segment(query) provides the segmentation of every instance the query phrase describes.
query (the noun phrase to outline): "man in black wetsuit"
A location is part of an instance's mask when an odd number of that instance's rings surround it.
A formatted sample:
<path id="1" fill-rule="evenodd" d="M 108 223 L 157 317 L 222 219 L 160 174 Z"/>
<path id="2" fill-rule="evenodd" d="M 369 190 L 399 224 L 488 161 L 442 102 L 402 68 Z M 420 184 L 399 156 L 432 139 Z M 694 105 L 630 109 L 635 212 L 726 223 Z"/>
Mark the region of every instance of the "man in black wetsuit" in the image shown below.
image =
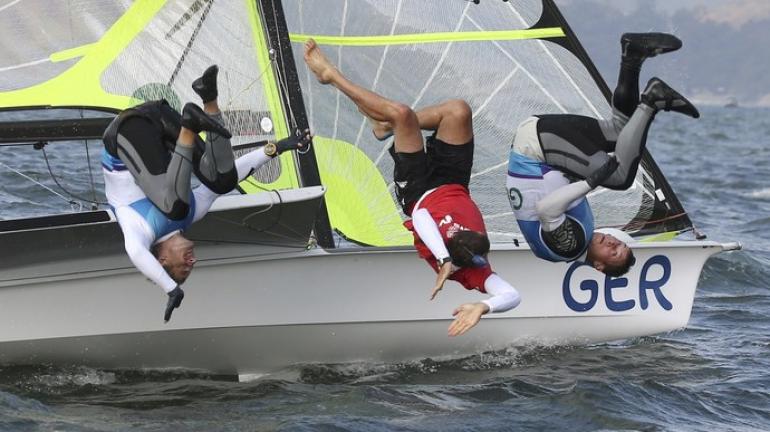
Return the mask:
<path id="1" fill-rule="evenodd" d="M 537 115 L 524 121 L 517 130 L 509 160 L 507 187 L 510 203 L 525 238 L 536 255 L 549 261 L 572 261 L 581 259 L 600 271 L 612 276 L 619 276 L 625 273 L 635 261 L 632 251 L 624 242 L 629 237 L 616 229 L 614 235 L 594 231 L 593 216 L 585 196 L 598 185 L 617 190 L 627 189 L 633 184 L 646 142 L 648 130 L 658 111 L 675 111 L 695 118 L 700 117 L 697 109 L 686 99 L 658 78 L 652 78 L 640 96 L 638 83 L 641 66 L 647 58 L 679 49 L 682 42 L 673 35 L 661 33 L 626 33 L 621 38 L 622 56 L 618 83 L 613 95 L 613 117 L 607 121 L 573 114 Z M 581 180 L 572 183 L 564 174 Z"/>

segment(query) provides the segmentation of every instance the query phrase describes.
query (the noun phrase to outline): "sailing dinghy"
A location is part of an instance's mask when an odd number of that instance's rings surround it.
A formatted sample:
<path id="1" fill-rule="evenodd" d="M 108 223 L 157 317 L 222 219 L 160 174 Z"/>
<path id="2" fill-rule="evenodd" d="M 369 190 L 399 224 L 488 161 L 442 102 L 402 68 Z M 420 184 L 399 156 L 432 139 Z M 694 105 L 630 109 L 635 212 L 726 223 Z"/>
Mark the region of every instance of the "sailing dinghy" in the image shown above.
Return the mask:
<path id="1" fill-rule="evenodd" d="M 164 98 L 177 107 L 196 98 L 188 84 L 211 63 L 220 66 L 220 101 L 237 150 L 259 140 L 282 138 L 295 128 L 311 127 L 317 137 L 307 153 L 280 156 L 239 186 L 243 194 L 220 198 L 212 212 L 188 232 L 197 244 L 198 265 L 185 286 L 188 296 L 169 324 L 162 324 L 162 292 L 134 269 L 122 249 L 121 235 L 110 208 L 0 221 L 0 364 L 71 363 L 107 368 L 184 367 L 231 374 L 264 373 L 303 363 L 388 362 L 466 355 L 523 344 L 580 344 L 614 340 L 675 330 L 687 325 L 700 272 L 709 255 L 740 246 L 701 240 L 678 240 L 694 231 L 691 220 L 649 154 L 645 155 L 634 187 L 624 192 L 600 190 L 589 197 L 599 225 L 621 228 L 635 237 L 636 266 L 623 278 L 609 278 L 581 264 L 551 263 L 536 259 L 519 235 L 503 189 L 508 151 L 517 123 L 533 113 L 573 113 L 606 118 L 610 113 L 607 87 L 552 0 L 483 1 L 447 0 L 162 0 L 57 2 L 28 0 L 0 5 L 0 37 L 6 42 L 0 64 L 0 144 L 31 144 L 54 152 L 79 142 L 98 153 L 101 132 L 115 112 L 146 100 Z M 470 333 L 456 339 L 445 336 L 452 309 L 462 302 L 479 300 L 479 295 L 450 282 L 435 302 L 427 301 L 435 276 L 416 255 L 392 194 L 392 163 L 383 144 L 374 139 L 363 117 L 335 92 L 316 83 L 301 61 L 301 43 L 313 36 L 347 76 L 393 99 L 418 107 L 453 97 L 468 100 L 475 114 L 476 151 L 471 190 L 482 211 L 493 241 L 490 259 L 497 272 L 521 291 L 522 305 L 507 313 L 487 316 Z M 0 147 L 4 164 L 12 163 L 11 147 Z"/>

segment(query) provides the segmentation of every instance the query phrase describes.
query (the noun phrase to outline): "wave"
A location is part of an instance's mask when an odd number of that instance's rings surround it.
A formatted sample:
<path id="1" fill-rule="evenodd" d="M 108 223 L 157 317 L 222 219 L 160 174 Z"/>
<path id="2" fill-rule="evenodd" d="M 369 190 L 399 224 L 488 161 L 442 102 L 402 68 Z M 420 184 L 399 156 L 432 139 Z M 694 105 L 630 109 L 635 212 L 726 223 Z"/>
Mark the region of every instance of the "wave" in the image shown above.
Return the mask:
<path id="1" fill-rule="evenodd" d="M 761 189 L 745 192 L 742 195 L 748 198 L 753 198 L 765 200 L 766 199 L 770 200 L 770 188 L 765 188 Z"/>

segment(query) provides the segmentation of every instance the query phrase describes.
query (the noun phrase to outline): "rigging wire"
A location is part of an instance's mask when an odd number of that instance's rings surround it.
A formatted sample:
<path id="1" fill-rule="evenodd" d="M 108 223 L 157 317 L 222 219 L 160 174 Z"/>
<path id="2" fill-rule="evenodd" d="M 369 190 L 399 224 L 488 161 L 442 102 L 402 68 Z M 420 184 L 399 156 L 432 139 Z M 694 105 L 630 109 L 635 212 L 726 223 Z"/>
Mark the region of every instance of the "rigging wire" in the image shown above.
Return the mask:
<path id="1" fill-rule="evenodd" d="M 84 198 L 71 192 L 61 185 L 58 180 L 54 174 L 52 169 L 44 147 L 41 147 L 40 150 L 42 151 L 46 164 L 49 173 L 52 179 L 57 186 L 64 192 L 71 197 L 78 200 L 95 205 L 108 205 L 108 203 Z M 93 188 L 93 182 L 92 185 Z"/>
<path id="2" fill-rule="evenodd" d="M 72 205 L 77 205 L 78 203 L 70 199 L 44 184 L 4 163 L 0 161 L 0 165 L 28 180 L 35 184 L 40 186 L 60 198 Z"/>

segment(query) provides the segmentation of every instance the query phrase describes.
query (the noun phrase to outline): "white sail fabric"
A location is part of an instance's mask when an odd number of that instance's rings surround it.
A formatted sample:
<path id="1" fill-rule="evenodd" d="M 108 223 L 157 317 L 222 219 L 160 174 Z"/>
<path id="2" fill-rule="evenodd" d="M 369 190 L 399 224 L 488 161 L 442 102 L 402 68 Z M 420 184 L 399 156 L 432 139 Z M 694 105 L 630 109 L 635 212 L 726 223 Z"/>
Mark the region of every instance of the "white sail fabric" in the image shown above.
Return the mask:
<path id="1" fill-rule="evenodd" d="M 510 241 L 518 229 L 507 200 L 504 186 L 509 149 L 518 124 L 532 114 L 570 113 L 607 119 L 611 111 L 606 99 L 584 66 L 571 52 L 551 41 L 527 38 L 512 40 L 489 32 L 528 29 L 540 19 L 543 6 L 539 0 L 483 1 L 478 5 L 464 0 L 425 1 L 421 0 L 288 0 L 283 2 L 297 64 L 310 125 L 316 135 L 347 143 L 363 151 L 374 163 L 392 191 L 392 161 L 385 148 L 391 144 L 375 141 L 365 120 L 353 104 L 332 87 L 319 85 L 312 75 L 303 70 L 301 42 L 308 36 L 316 37 L 329 59 L 351 80 L 390 99 L 405 103 L 416 109 L 454 98 L 465 99 L 473 109 L 476 152 L 470 191 L 481 209 L 493 241 Z M 597 216 L 597 226 L 623 226 L 637 215 L 647 191 L 641 186 L 645 173 L 640 169 L 637 185 L 627 192 L 597 191 L 589 198 Z M 441 41 L 442 38 L 463 38 L 463 34 L 487 36 L 490 40 L 476 41 L 467 40 Z M 392 36 L 413 35 L 410 43 L 396 42 Z M 384 223 L 392 232 L 393 239 L 399 235 L 399 227 Z M 375 44 L 371 39 L 363 43 L 355 38 L 381 36 Z M 381 221 L 392 220 L 392 215 L 380 214 Z M 452 36 L 430 36 L 445 31 Z M 336 170 L 347 170 L 347 166 L 335 166 Z M 342 37 L 328 41 L 324 37 Z M 387 210 L 399 212 L 393 205 Z"/>
<path id="2" fill-rule="evenodd" d="M 121 109 L 149 100 L 166 98 L 177 111 L 187 102 L 201 103 L 190 84 L 211 64 L 219 65 L 219 102 L 234 138 L 233 145 L 284 136 L 288 133 L 283 108 L 266 46 L 256 3 L 251 1 L 181 0 L 84 0 L 70 1 L 25 0 L 0 2 L 0 38 L 3 42 L 3 54 L 0 58 L 0 107 L 49 105 L 94 106 Z M 296 174 L 291 170 L 292 178 L 281 186 L 297 185 Z M 277 159 L 270 164 L 275 171 L 280 163 Z"/>

